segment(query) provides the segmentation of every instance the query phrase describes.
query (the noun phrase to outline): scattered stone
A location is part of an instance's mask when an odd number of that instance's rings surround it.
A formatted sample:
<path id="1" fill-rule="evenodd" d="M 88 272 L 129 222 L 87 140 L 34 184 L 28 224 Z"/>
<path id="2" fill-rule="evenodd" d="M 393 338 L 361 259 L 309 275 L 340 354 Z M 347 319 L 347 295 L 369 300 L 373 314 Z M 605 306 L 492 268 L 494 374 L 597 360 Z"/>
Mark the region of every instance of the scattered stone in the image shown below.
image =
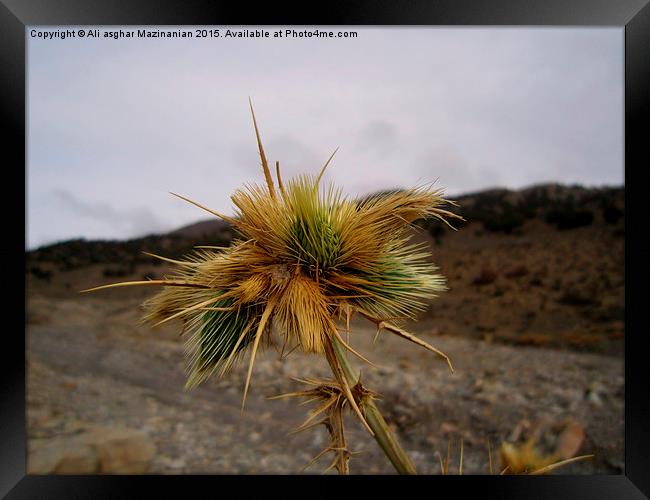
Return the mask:
<path id="1" fill-rule="evenodd" d="M 440 433 L 445 436 L 452 435 L 450 434 L 455 434 L 458 430 L 457 426 L 449 422 L 443 422 L 440 426 Z"/>
<path id="2" fill-rule="evenodd" d="M 176 460 L 171 460 L 168 464 L 170 468 L 175 469 L 183 469 L 186 465 L 186 464 L 185 460 L 181 459 L 174 459 Z"/>
<path id="3" fill-rule="evenodd" d="M 328 377 L 327 366 L 314 356 L 291 355 L 283 364 L 283 373 L 277 373 L 277 353 L 264 351 L 258 355 L 245 411 L 241 413 L 242 388 L 248 366 L 245 361 L 222 379 L 215 378 L 196 390 L 183 392 L 185 377 L 181 364 L 183 343 L 147 338 L 127 343 L 98 340 L 85 330 L 32 327 L 28 377 L 29 473 L 117 473 L 129 468 L 136 473 L 205 473 L 210 474 L 261 473 L 296 473 L 329 443 L 326 427 L 320 426 L 295 435 L 289 434 L 303 422 L 313 407 L 294 400 L 270 400 L 266 397 L 302 389 L 301 384 L 285 376 Z M 581 453 L 594 453 L 596 458 L 571 465 L 567 470 L 581 473 L 620 473 L 614 460 L 623 460 L 623 365 L 619 357 L 493 344 L 444 336 L 433 339 L 421 330 L 418 335 L 449 355 L 457 372 L 451 374 L 439 359 L 415 345 L 385 334 L 373 345 L 374 328 L 363 329 L 354 328 L 350 343 L 382 368 L 374 369 L 351 356 L 352 365 L 361 370 L 364 384 L 383 395 L 376 403 L 405 450 L 417 452 L 413 457 L 420 474 L 440 474 L 436 450 L 446 452 L 448 441 L 452 440 L 452 461 L 458 458 L 458 439 L 465 438 L 463 474 L 484 474 L 487 469 L 487 438 L 490 442 L 495 468 L 499 468 L 497 450 L 512 428 L 523 416 L 534 422 L 543 413 L 553 422 L 562 422 L 569 414 L 589 433 L 589 448 Z M 350 411 L 345 412 L 345 424 L 350 450 L 364 452 L 351 458 L 352 474 L 395 473 L 383 453 Z M 101 458 L 98 434 L 107 435 L 116 422 L 145 438 L 107 444 Z M 579 432 L 557 429 L 549 447 L 580 441 Z M 325 456 L 304 473 L 319 474 L 329 463 Z M 603 403 L 596 412 L 588 396 L 596 393 Z M 63 387 L 62 380 L 76 383 L 74 392 Z M 145 443 L 156 443 L 158 450 L 150 454 Z M 484 324 L 501 324 L 492 318 Z M 80 436 L 95 434 L 89 441 Z M 401 358 L 407 368 L 399 368 Z"/>

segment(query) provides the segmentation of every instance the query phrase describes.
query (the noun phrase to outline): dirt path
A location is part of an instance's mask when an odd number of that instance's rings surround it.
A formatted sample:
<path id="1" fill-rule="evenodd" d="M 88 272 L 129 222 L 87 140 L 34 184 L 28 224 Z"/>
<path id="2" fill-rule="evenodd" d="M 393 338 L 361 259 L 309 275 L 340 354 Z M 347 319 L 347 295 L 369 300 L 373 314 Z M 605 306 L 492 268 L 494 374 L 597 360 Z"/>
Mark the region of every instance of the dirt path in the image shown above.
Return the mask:
<path id="1" fill-rule="evenodd" d="M 144 431 L 157 449 L 148 472 L 157 473 L 296 473 L 328 444 L 325 428 L 316 428 L 297 434 L 288 434 L 307 417 L 308 406 L 298 406 L 298 400 L 266 400 L 271 396 L 301 388 L 290 376 L 323 377 L 329 374 L 326 364 L 318 357 L 294 354 L 283 362 L 272 347 L 258 357 L 244 415 L 239 414 L 246 364 L 238 367 L 223 380 L 213 379 L 193 391 L 184 392 L 183 345 L 172 328 L 156 331 L 137 325 L 137 296 L 121 300 L 64 299 L 35 295 L 28 301 L 28 421 L 31 453 L 52 439 L 74 433 L 88 425 L 123 426 Z M 417 346 L 383 332 L 373 346 L 374 329 L 356 326 L 351 337 L 352 344 L 380 367 L 362 367 L 363 384 L 383 395 L 379 404 L 420 473 L 439 474 L 438 451 L 443 452 L 452 440 L 452 472 L 456 463 L 458 440 L 464 438 L 463 473 L 487 473 L 487 438 L 494 446 L 506 438 L 521 419 L 533 420 L 544 416 L 556 421 L 570 417 L 584 426 L 586 438 L 579 453 L 596 453 L 596 459 L 567 466 L 563 473 L 621 473 L 623 469 L 623 363 L 621 358 L 527 347 L 515 347 L 420 333 L 452 358 L 457 372 L 451 376 L 444 363 Z M 351 416 L 347 420 L 348 439 L 351 451 L 360 451 L 349 464 L 353 474 L 393 473 L 392 468 L 373 441 Z M 329 463 L 325 457 L 306 472 L 319 474 Z"/>

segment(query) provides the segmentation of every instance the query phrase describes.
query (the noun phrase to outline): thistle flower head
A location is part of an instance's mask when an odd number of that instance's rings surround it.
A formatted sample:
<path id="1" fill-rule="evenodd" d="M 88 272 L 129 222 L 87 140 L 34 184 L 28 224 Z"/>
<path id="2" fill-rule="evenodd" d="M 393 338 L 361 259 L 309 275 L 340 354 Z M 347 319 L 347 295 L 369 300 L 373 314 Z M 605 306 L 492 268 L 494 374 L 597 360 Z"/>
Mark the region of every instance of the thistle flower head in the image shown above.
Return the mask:
<path id="1" fill-rule="evenodd" d="M 564 465 L 580 460 L 593 457 L 592 455 L 573 456 L 579 451 L 584 439 L 584 430 L 580 424 L 571 419 L 560 422 L 553 422 L 545 418 L 541 418 L 532 423 L 525 420 L 521 421 L 514 430 L 509 441 L 504 441 L 499 448 L 502 470 L 509 474 L 546 474 Z"/>
<path id="2" fill-rule="evenodd" d="M 250 349 L 251 356 L 244 398 L 247 391 L 255 356 L 261 340 L 268 337 L 273 326 L 287 344 L 309 353 L 327 353 L 332 338 L 341 339 L 336 320 L 344 320 L 349 329 L 349 319 L 355 312 L 396 334 L 441 354 L 432 347 L 394 325 L 391 320 L 412 318 L 425 307 L 428 300 L 445 289 L 445 282 L 422 245 L 411 244 L 409 225 L 417 219 L 434 217 L 442 221 L 457 216 L 441 208 L 446 202 L 440 191 L 427 186 L 393 192 L 359 200 L 346 197 L 334 186 L 324 186 L 321 180 L 330 158 L 318 175 L 302 175 L 283 183 L 276 161 L 277 190 L 267 161 L 253 112 L 253 118 L 266 185 L 246 185 L 231 196 L 236 212 L 234 217 L 224 216 L 186 198 L 182 198 L 230 222 L 240 235 L 228 248 L 198 248 L 177 264 L 175 274 L 162 280 L 143 283 L 163 285 L 163 290 L 145 303 L 147 321 L 158 324 L 177 318 L 182 320 L 188 337 L 189 377 L 187 386 L 195 386 L 217 371 L 224 374 L 242 353 Z"/>
<path id="3" fill-rule="evenodd" d="M 335 457 L 324 472 L 334 468 L 341 474 L 349 474 L 348 462 L 353 454 L 348 448 L 344 426 L 343 411 L 348 401 L 344 390 L 336 380 L 298 379 L 294 380 L 304 383 L 311 387 L 311 389 L 274 396 L 269 399 L 277 399 L 291 397 L 302 397 L 307 399 L 303 404 L 313 402 L 317 405 L 310 413 L 308 417 L 294 432 L 300 432 L 322 424 L 326 427 L 330 440 L 329 445 L 313 458 L 304 468 L 308 468 L 322 456 L 331 451 Z M 367 401 L 377 398 L 378 394 L 365 389 L 359 381 L 351 390 L 355 400 L 362 409 Z"/>

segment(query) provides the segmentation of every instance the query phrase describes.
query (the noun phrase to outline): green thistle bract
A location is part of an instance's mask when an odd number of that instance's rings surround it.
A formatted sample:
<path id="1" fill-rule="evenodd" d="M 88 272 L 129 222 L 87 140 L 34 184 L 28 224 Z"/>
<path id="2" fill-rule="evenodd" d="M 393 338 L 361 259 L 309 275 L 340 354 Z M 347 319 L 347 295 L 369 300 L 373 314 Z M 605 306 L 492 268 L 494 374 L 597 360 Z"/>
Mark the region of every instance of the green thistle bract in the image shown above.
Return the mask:
<path id="1" fill-rule="evenodd" d="M 223 216 L 186 198 L 182 198 L 230 222 L 241 235 L 229 248 L 198 248 L 182 261 L 172 261 L 178 266 L 175 274 L 163 280 L 122 283 L 102 287 L 146 284 L 164 286 L 163 290 L 145 303 L 145 321 L 158 324 L 177 318 L 182 320 L 188 337 L 189 387 L 198 384 L 217 371 L 224 374 L 240 355 L 250 349 L 251 355 L 244 393 L 245 401 L 256 353 L 262 338 L 269 335 L 274 324 L 287 344 L 308 353 L 321 353 L 327 357 L 351 406 L 360 414 L 345 378 L 340 375 L 331 342 L 336 339 L 357 355 L 341 338 L 337 321 L 344 321 L 348 329 L 351 316 L 357 313 L 385 329 L 431 350 L 450 362 L 444 354 L 391 322 L 397 319 L 414 318 L 430 298 L 445 289 L 445 280 L 437 271 L 424 247 L 411 244 L 409 226 L 417 219 L 431 217 L 446 222 L 446 218 L 458 216 L 440 208 L 446 203 L 440 191 L 425 187 L 386 193 L 363 200 L 349 199 L 333 187 L 322 188 L 320 181 L 329 159 L 318 176 L 302 175 L 283 184 L 276 162 L 277 191 L 267 162 L 253 113 L 253 118 L 266 185 L 248 185 L 231 195 L 237 212 L 234 217 Z"/>

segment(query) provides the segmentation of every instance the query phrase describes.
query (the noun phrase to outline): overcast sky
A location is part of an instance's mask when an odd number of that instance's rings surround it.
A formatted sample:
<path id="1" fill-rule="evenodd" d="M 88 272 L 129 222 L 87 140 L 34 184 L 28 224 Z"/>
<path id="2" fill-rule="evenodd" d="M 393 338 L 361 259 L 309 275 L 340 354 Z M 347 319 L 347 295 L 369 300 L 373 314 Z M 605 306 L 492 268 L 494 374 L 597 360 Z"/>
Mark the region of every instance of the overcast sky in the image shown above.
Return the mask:
<path id="1" fill-rule="evenodd" d="M 170 230 L 206 217 L 205 213 L 168 194 L 172 190 L 224 213 L 233 213 L 229 194 L 244 183 L 263 181 L 247 99 L 251 95 L 269 161 L 279 160 L 285 178 L 301 172 L 317 172 L 336 146 L 340 148 L 325 177 L 353 195 L 434 181 L 451 195 L 497 186 L 516 188 L 544 182 L 578 183 L 591 186 L 623 184 L 623 28 L 353 28 L 358 38 L 202 39 L 106 39 L 74 38 L 46 40 L 28 36 L 28 98 L 27 247 L 32 248 L 68 238 L 127 238 Z"/>

